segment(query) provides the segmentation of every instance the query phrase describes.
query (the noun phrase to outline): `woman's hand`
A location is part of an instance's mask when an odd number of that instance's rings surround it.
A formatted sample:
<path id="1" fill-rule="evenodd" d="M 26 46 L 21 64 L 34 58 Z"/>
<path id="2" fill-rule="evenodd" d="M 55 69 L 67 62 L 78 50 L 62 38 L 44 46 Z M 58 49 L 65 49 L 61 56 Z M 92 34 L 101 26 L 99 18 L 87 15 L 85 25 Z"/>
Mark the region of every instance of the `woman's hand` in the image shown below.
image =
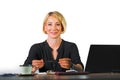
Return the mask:
<path id="1" fill-rule="evenodd" d="M 32 60 L 32 73 L 33 73 L 37 70 L 43 67 L 44 66 L 44 62 L 42 58 L 41 60 Z"/>
<path id="2" fill-rule="evenodd" d="M 71 59 L 69 58 L 63 58 L 59 59 L 59 62 L 58 62 L 62 68 L 69 69 L 71 68 Z"/>

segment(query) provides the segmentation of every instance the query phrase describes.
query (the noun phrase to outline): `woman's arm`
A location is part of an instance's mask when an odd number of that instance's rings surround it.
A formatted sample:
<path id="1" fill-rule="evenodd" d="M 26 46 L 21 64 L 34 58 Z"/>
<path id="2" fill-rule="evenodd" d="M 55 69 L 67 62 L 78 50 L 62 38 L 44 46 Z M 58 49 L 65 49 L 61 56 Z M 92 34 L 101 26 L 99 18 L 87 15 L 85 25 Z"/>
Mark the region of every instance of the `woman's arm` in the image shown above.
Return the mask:
<path id="1" fill-rule="evenodd" d="M 72 62 L 71 67 L 71 69 L 75 70 L 79 72 L 83 71 L 83 68 L 81 64 L 73 64 Z"/>

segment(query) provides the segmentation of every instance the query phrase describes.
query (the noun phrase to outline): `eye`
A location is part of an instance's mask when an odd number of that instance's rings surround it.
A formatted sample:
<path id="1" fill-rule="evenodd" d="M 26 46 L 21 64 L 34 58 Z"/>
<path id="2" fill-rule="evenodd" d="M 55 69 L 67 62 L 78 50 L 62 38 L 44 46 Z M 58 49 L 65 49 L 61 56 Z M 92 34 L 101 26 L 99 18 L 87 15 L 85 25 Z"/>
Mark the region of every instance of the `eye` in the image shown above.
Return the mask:
<path id="1" fill-rule="evenodd" d="M 46 24 L 49 26 L 52 26 L 52 24 L 50 23 Z"/>
<path id="2" fill-rule="evenodd" d="M 61 26 L 61 24 L 59 23 L 57 23 L 56 26 Z"/>

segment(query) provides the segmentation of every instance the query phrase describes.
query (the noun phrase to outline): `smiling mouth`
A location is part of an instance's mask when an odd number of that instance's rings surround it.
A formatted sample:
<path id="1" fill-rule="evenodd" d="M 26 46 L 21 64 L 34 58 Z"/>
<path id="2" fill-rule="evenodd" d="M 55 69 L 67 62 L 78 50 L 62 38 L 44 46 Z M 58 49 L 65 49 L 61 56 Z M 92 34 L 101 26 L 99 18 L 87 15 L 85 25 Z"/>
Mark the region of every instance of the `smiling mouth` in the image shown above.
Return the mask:
<path id="1" fill-rule="evenodd" d="M 51 34 L 55 35 L 56 34 L 58 33 L 56 32 L 51 32 Z"/>

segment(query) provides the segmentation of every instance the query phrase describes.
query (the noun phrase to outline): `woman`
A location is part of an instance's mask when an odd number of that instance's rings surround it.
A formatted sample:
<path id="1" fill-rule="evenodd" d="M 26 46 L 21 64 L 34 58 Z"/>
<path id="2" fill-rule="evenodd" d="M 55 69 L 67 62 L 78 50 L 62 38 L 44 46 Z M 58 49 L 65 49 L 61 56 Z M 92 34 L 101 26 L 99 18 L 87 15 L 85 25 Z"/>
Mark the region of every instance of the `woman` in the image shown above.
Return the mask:
<path id="1" fill-rule="evenodd" d="M 62 14 L 57 11 L 52 11 L 54 12 L 49 12 L 46 16 L 43 23 L 43 32 L 48 35 L 47 39 L 43 42 L 32 45 L 31 50 L 30 48 L 29 54 L 24 64 L 25 65 L 33 64 L 32 65 L 32 71 L 34 72 L 39 69 L 40 72 L 45 72 L 49 70 L 57 71 L 61 71 L 66 72 L 64 71 L 71 69 L 69 68 L 73 68 L 78 71 L 82 71 L 83 69 L 83 65 L 80 59 L 80 58 L 79 54 L 78 49 L 75 43 L 70 42 L 66 41 L 61 38 L 61 34 L 65 32 L 66 28 L 66 23 L 65 19 Z"/>

